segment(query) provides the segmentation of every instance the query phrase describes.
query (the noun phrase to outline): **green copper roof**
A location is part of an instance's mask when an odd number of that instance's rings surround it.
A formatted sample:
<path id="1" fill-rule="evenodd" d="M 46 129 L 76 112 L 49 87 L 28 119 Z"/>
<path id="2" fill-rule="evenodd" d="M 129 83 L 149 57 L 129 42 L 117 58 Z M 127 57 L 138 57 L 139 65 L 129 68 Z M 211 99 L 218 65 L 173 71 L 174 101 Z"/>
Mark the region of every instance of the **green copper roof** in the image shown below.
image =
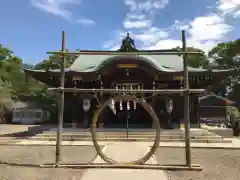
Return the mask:
<path id="1" fill-rule="evenodd" d="M 161 71 L 166 72 L 170 72 L 183 71 L 183 61 L 181 57 L 177 55 L 139 55 L 137 56 L 131 56 L 132 59 L 137 59 L 140 61 L 144 61 L 148 63 L 158 70 Z M 96 71 L 102 67 L 107 63 L 115 60 L 121 57 L 120 55 L 80 55 L 75 61 L 69 69 L 70 71 L 83 72 L 91 72 Z M 193 68 L 189 67 L 189 71 L 204 71 L 203 69 Z"/>
<path id="2" fill-rule="evenodd" d="M 82 73 L 95 72 L 102 68 L 105 64 L 116 60 L 117 59 L 119 60 L 128 58 L 135 59 L 148 63 L 156 69 L 161 72 L 167 72 L 171 73 L 178 72 L 182 72 L 183 70 L 183 60 L 180 56 L 176 55 L 139 55 L 131 56 L 115 55 L 107 54 L 109 55 L 104 55 L 84 54 L 86 55 L 81 55 L 76 58 L 74 62 L 70 67 L 65 69 L 65 72 L 77 72 Z M 203 73 L 210 70 L 206 69 L 188 67 L 189 72 L 195 73 Z M 31 70 L 25 69 L 25 72 L 30 72 L 43 73 L 47 71 L 43 70 Z M 223 70 L 211 70 L 211 72 L 220 72 L 218 73 L 231 71 L 234 69 L 225 69 Z M 58 69 L 51 69 L 53 70 L 48 70 L 48 72 L 58 73 L 61 71 Z"/>

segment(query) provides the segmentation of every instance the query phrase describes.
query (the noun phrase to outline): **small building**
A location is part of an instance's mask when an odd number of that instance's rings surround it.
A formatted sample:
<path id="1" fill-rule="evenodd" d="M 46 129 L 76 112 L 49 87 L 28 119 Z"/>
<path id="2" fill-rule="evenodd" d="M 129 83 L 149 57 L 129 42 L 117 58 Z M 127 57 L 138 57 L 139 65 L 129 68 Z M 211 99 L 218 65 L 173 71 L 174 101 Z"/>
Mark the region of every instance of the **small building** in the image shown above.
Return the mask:
<path id="1" fill-rule="evenodd" d="M 26 102 L 18 101 L 20 102 L 16 102 L 13 106 L 13 110 L 12 123 L 21 124 L 38 124 L 43 122 L 49 120 L 49 116 L 50 116 L 49 112 L 43 109 L 38 105 L 34 103 L 30 102 Z"/>
<path id="2" fill-rule="evenodd" d="M 228 114 L 227 107 L 230 106 L 234 106 L 235 104 L 235 102 L 223 97 L 212 93 L 213 94 L 206 95 L 199 98 L 200 113 L 199 111 L 199 113 L 202 120 L 202 122 L 204 122 L 208 124 L 218 124 L 222 126 L 223 124 L 227 124 L 229 123 L 227 119 Z"/>

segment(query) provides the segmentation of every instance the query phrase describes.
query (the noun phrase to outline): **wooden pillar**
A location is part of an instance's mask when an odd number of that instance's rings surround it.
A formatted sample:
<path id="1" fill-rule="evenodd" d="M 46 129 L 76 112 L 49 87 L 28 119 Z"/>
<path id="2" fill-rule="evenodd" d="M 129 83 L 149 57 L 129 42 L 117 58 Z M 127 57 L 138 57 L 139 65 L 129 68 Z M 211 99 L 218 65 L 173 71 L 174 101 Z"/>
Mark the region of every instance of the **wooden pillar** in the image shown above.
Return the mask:
<path id="1" fill-rule="evenodd" d="M 105 108 L 100 115 L 99 118 L 97 125 L 98 128 L 103 128 L 104 126 L 104 124 L 106 120 L 106 118 L 108 118 L 106 113 L 108 112 L 105 112 L 109 110 L 106 108 Z M 109 99 L 107 98 L 109 97 L 104 96 L 104 93 L 103 95 L 100 99 L 100 104 L 102 104 Z"/>
<path id="2" fill-rule="evenodd" d="M 78 107 L 76 103 L 77 103 L 76 100 L 76 94 L 73 93 L 72 96 L 72 102 L 71 100 L 72 103 L 71 104 L 72 108 L 71 106 L 72 112 L 72 128 L 77 128 L 77 123 L 78 125 L 77 116 L 78 118 L 77 114 L 77 110 L 78 112 L 77 107 Z"/>
<path id="3" fill-rule="evenodd" d="M 195 106 L 196 110 L 196 121 L 198 125 L 198 128 L 200 128 L 200 103 L 198 99 L 199 98 L 197 94 L 195 100 L 195 102 L 196 108 Z"/>
<path id="4" fill-rule="evenodd" d="M 191 127 L 194 128 L 199 128 L 200 117 L 199 114 L 199 105 L 198 96 L 196 95 L 191 95 L 190 98 L 190 117 Z"/>
<path id="5" fill-rule="evenodd" d="M 156 102 L 157 101 L 154 97 L 151 102 L 151 105 L 153 109 L 157 115 L 158 117 L 158 114 L 156 108 L 157 107 Z M 150 127 L 155 128 L 154 125 L 153 119 L 152 121 L 152 126 Z"/>

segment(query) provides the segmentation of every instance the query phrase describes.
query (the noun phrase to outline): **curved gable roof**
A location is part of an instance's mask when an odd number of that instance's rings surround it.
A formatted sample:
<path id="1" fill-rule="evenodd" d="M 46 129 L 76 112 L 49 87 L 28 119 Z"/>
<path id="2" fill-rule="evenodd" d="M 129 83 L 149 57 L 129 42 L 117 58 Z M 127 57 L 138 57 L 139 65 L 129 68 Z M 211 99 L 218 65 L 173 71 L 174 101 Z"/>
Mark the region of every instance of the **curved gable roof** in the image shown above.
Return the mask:
<path id="1" fill-rule="evenodd" d="M 172 72 L 183 71 L 183 60 L 180 56 L 176 55 L 139 55 L 137 56 L 127 56 L 131 59 L 137 59 L 141 61 L 144 61 L 152 66 L 156 69 L 160 71 L 167 72 Z M 126 58 L 126 57 L 119 55 L 81 55 L 77 57 L 75 61 L 69 69 L 70 71 L 85 72 L 93 72 L 98 70 L 106 64 L 114 61 L 114 60 Z M 194 68 L 189 68 L 190 71 L 204 71 L 204 69 Z"/>
<path id="2" fill-rule="evenodd" d="M 121 61 L 121 59 L 126 61 L 127 58 L 134 60 L 144 61 L 160 72 L 172 73 L 176 73 L 183 72 L 183 58 L 177 55 L 163 55 L 165 54 L 157 55 L 131 55 L 133 56 L 115 55 L 111 54 L 112 51 L 109 51 L 108 54 L 88 54 L 80 55 L 76 58 L 74 62 L 69 68 L 65 68 L 65 72 L 89 73 L 98 71 L 99 70 L 107 64 L 115 61 L 116 60 Z M 235 69 L 213 70 L 198 68 L 188 67 L 189 72 L 192 73 L 199 73 L 201 74 L 206 72 L 213 73 L 228 73 L 237 70 Z M 44 70 L 23 69 L 27 73 L 35 73 L 39 74 L 47 72 L 52 73 L 59 73 L 61 69 L 49 69 L 48 71 Z M 106 51 L 100 51 L 104 53 Z"/>

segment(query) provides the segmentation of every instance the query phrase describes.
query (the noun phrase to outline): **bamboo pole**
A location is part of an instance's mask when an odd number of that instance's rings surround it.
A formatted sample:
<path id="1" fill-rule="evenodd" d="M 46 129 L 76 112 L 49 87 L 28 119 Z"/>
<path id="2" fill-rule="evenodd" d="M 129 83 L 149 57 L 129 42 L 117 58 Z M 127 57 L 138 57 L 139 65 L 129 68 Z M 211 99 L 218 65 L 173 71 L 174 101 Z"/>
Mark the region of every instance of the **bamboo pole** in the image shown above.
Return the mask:
<path id="1" fill-rule="evenodd" d="M 150 89 L 88 89 L 70 88 L 49 88 L 47 89 L 53 91 L 76 92 L 85 92 L 91 93 L 91 92 L 95 93 L 99 92 L 108 93 L 131 93 L 142 94 L 146 93 L 150 94 L 154 93 L 159 94 L 180 94 L 186 92 L 184 91 L 188 91 L 190 93 L 195 94 L 204 93 L 205 91 L 205 89 L 169 89 L 154 89 L 156 90 Z"/>
<path id="2" fill-rule="evenodd" d="M 64 55 L 68 56 L 73 55 L 73 56 L 76 55 L 113 55 L 130 56 L 147 55 L 182 55 L 185 53 L 183 52 L 165 52 L 160 52 L 148 51 L 130 52 L 114 52 L 116 51 L 111 52 L 105 51 L 107 52 L 101 51 L 96 51 L 78 52 L 68 52 L 58 51 L 54 51 L 52 52 L 47 52 L 47 54 L 51 54 Z M 188 54 L 193 54 L 200 55 L 204 53 L 200 52 L 188 52 Z"/>
<path id="3" fill-rule="evenodd" d="M 57 134 L 56 151 L 56 158 L 55 162 L 56 166 L 58 166 L 60 162 L 61 157 L 61 153 L 62 135 L 63 119 L 64 107 L 64 91 L 60 90 L 62 91 L 59 92 L 60 94 L 58 109 L 58 123 Z M 65 79 L 65 71 L 64 73 L 65 65 L 65 57 L 63 56 L 61 61 L 60 64 L 60 89 L 64 89 Z M 65 33 L 63 30 L 62 35 L 62 42 L 61 49 L 63 53 L 65 50 Z"/>
<path id="4" fill-rule="evenodd" d="M 189 99 L 189 80 L 187 62 L 187 57 L 186 40 L 186 35 L 185 30 L 182 30 L 182 51 L 184 52 L 183 57 L 184 76 L 184 90 L 185 88 L 184 95 L 184 120 L 185 138 L 185 147 L 186 165 L 190 167 L 191 167 L 191 155 L 190 138 L 190 114 L 189 110 L 190 106 Z"/>
<path id="5" fill-rule="evenodd" d="M 59 164 L 58 168 L 82 168 L 80 169 L 87 168 L 97 168 L 101 169 L 106 168 L 128 169 L 146 169 L 161 170 L 178 171 L 183 170 L 198 171 L 202 171 L 203 169 L 202 165 L 194 164 L 190 167 L 189 167 L 184 164 L 185 165 L 179 164 L 172 164 L 168 165 L 152 164 L 134 165 L 115 164 L 97 163 L 90 164 L 86 163 L 81 163 L 83 164 Z M 44 164 L 39 166 L 42 168 L 54 168 L 57 166 L 54 164 Z"/>

